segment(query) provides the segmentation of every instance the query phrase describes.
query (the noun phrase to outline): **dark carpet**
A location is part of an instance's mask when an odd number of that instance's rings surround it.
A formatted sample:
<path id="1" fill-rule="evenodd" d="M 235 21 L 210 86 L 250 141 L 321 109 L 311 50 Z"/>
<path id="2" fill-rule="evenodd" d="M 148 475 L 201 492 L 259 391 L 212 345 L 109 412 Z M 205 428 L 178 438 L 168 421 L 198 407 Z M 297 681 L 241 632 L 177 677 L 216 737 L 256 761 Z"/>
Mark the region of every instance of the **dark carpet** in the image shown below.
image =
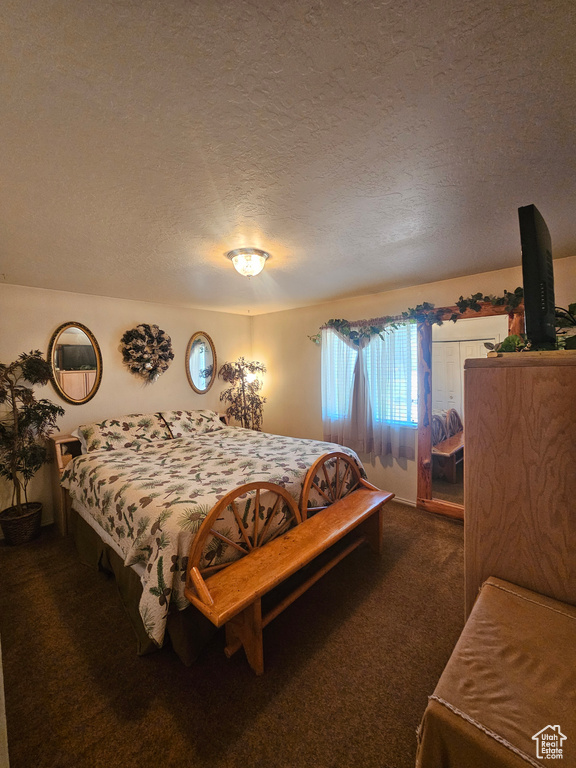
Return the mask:
<path id="1" fill-rule="evenodd" d="M 223 634 L 217 635 L 193 667 L 184 667 L 169 648 L 145 657 L 136 656 L 133 634 L 111 578 L 79 564 L 72 541 L 47 528 L 32 544 L 14 548 L 0 544 L 0 619 L 11 768 L 117 768 L 233 768 L 237 766 L 267 768 L 401 768 L 414 765 L 418 722 L 463 626 L 462 524 L 391 502 L 387 507 L 384 555 L 381 559 L 363 547 L 355 551 L 264 630 L 265 674 L 256 678 L 241 651 L 228 661 L 223 654 Z"/>
<path id="2" fill-rule="evenodd" d="M 463 470 L 463 463 L 459 463 L 456 468 L 456 482 L 452 483 L 443 478 L 432 477 L 432 498 L 436 499 L 440 499 L 454 503 L 464 505 Z"/>

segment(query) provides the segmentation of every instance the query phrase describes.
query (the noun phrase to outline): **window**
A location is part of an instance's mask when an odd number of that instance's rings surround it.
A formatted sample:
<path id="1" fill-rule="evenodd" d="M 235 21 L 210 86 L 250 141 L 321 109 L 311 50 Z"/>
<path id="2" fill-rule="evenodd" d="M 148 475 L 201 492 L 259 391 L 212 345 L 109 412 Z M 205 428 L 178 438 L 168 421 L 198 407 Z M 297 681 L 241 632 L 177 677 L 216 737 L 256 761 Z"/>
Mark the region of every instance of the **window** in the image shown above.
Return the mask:
<path id="1" fill-rule="evenodd" d="M 364 352 L 365 367 L 373 420 L 380 423 L 388 423 L 409 426 L 417 426 L 417 328 L 415 324 L 407 324 L 384 334 L 383 338 L 374 336 Z"/>
<path id="2" fill-rule="evenodd" d="M 325 440 L 344 444 L 358 451 L 413 459 L 415 455 L 414 429 L 417 425 L 417 325 L 410 323 L 388 331 L 381 336 L 373 336 L 368 344 L 357 346 L 332 328 L 322 329 L 322 411 Z"/>
<path id="3" fill-rule="evenodd" d="M 199 389 L 207 389 L 207 384 L 206 379 L 210 379 L 210 376 L 204 376 L 207 368 L 206 359 L 206 344 L 202 341 L 197 341 L 192 346 L 189 362 L 190 371 L 193 381 L 198 382 Z"/>

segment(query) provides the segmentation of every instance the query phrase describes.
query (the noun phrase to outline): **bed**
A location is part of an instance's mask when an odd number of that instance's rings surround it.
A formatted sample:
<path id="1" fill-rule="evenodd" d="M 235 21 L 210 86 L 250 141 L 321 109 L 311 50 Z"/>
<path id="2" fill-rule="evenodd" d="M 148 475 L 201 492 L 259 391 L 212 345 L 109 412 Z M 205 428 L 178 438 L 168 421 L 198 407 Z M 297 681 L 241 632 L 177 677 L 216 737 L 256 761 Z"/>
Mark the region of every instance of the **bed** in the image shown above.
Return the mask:
<path id="1" fill-rule="evenodd" d="M 76 433 L 84 451 L 67 464 L 60 481 L 69 494 L 72 509 L 78 517 L 74 527 L 78 546 L 85 559 L 113 571 L 139 640 L 139 653 L 163 645 L 168 634 L 181 660 L 190 663 L 211 631 L 194 609 L 189 620 L 190 604 L 184 593 L 190 546 L 208 512 L 230 491 L 259 480 L 285 489 L 297 504 L 301 502 L 302 486 L 309 469 L 320 457 L 336 450 L 351 457 L 365 476 L 360 460 L 352 450 L 326 442 L 279 436 L 225 425 L 218 414 L 211 411 L 173 411 L 150 414 L 136 414 L 81 426 Z M 204 556 L 204 566 L 220 568 L 238 558 L 242 535 L 241 521 L 254 503 L 254 493 L 241 494 L 237 515 L 229 508 L 217 521 L 219 536 Z M 330 480 L 326 472 L 340 472 L 335 462 L 312 484 L 306 506 L 314 509 L 328 504 L 323 489 Z M 287 515 L 277 514 L 264 533 L 269 541 L 285 533 L 292 523 Z M 268 501 L 265 490 L 257 495 L 261 520 L 267 520 Z M 346 484 L 352 489 L 352 476 L 343 476 L 336 482 Z M 191 644 L 185 636 L 191 632 L 201 639 Z M 183 625 L 190 620 L 193 629 Z"/>

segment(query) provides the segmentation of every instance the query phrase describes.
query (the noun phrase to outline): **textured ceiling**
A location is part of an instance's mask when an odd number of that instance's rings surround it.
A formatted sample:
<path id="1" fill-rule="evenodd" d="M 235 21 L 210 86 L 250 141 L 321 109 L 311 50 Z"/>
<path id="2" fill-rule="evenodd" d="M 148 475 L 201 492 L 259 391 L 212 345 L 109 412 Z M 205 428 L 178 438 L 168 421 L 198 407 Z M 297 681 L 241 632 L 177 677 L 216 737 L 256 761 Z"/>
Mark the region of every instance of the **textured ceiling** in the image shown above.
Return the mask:
<path id="1" fill-rule="evenodd" d="M 520 264 L 517 206 L 535 202 L 549 225 L 555 258 L 576 254 L 574 116 L 576 112 L 576 10 L 575 0 L 381 0 L 197 0 L 2 0 L 0 39 L 0 282 L 257 314 Z M 250 244 L 273 254 L 261 276 L 248 280 L 236 274 L 223 253 Z"/>

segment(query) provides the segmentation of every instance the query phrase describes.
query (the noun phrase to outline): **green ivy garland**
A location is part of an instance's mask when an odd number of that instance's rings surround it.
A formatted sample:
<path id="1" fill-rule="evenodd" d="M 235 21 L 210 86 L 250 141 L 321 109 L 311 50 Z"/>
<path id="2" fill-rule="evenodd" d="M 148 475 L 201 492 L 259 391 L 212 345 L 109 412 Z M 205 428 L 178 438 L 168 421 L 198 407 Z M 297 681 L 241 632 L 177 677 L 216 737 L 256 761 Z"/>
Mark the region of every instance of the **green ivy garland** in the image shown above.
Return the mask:
<path id="1" fill-rule="evenodd" d="M 357 345 L 364 339 L 369 340 L 372 336 L 381 335 L 409 323 L 425 323 L 429 325 L 442 325 L 445 318 L 445 311 L 441 309 L 436 309 L 433 303 L 425 302 L 403 312 L 398 316 L 386 316 L 381 318 L 351 322 L 343 319 L 331 319 L 322 327 L 334 329 L 353 343 Z M 514 292 L 504 291 L 504 295 L 500 297 L 476 293 L 467 298 L 461 296 L 455 305 L 458 309 L 458 313 L 453 313 L 448 320 L 455 322 L 469 310 L 479 312 L 482 308 L 482 303 L 489 303 L 493 306 L 504 306 L 507 313 L 512 313 L 523 302 L 523 289 L 519 286 Z M 318 345 L 321 340 L 321 330 L 316 335 L 308 337 Z"/>
<path id="2" fill-rule="evenodd" d="M 466 299 L 462 297 L 455 303 L 462 315 L 468 310 L 480 311 L 481 307 L 481 302 L 485 303 L 489 303 L 493 306 L 505 306 L 506 313 L 512 313 L 522 303 L 524 295 L 523 288 L 519 287 L 512 293 L 505 290 L 503 297 L 496 297 L 492 295 L 484 295 L 481 293 L 476 293 Z"/>

